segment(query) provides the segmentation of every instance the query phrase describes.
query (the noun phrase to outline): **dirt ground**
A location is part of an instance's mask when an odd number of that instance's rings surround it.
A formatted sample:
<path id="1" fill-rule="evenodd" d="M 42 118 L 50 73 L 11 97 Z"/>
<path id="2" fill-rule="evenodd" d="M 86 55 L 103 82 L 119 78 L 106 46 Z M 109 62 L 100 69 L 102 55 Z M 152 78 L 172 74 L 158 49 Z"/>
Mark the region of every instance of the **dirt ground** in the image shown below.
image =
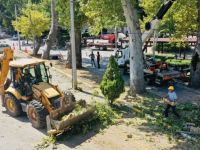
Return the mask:
<path id="1" fill-rule="evenodd" d="M 177 146 L 174 141 L 169 142 L 167 136 L 159 134 L 156 133 L 151 131 L 151 130 L 141 126 L 142 120 L 139 120 L 135 119 L 131 121 L 139 124 L 132 125 L 120 124 L 121 125 L 111 126 L 97 134 L 93 133 L 95 132 L 90 132 L 90 133 L 84 136 L 73 137 L 66 142 L 60 142 L 63 144 L 58 146 L 60 150 L 61 149 L 66 149 L 66 146 L 72 148 L 74 148 L 80 150 L 108 150 L 112 149 L 117 150 L 123 150 L 127 149 L 136 150 L 149 150 L 153 148 L 154 150 L 169 149 L 176 148 Z M 76 140 L 76 143 L 73 143 L 74 140 Z"/>
<path id="2" fill-rule="evenodd" d="M 98 132 L 94 131 L 89 132 L 85 135 L 75 135 L 71 137 L 68 137 L 66 132 L 59 141 L 58 140 L 55 146 L 49 145 L 43 149 L 52 150 L 50 149 L 67 150 L 75 149 L 80 150 L 123 150 L 127 149 L 134 150 L 189 150 L 192 148 L 192 144 L 184 141 L 186 140 L 181 140 L 177 141 L 174 139 L 169 138 L 166 134 L 158 132 L 148 126 L 145 125 L 146 121 L 140 118 L 134 117 L 128 117 L 130 118 L 125 118 L 117 125 L 112 125 L 105 129 Z M 0 149 L 5 150 L 19 150 L 36 149 L 36 147 L 42 140 L 42 138 L 46 136 L 46 130 L 38 130 L 33 128 L 25 115 L 21 117 L 17 118 L 13 118 L 7 115 L 2 107 L 0 107 L 1 110 L 3 110 L 0 114 Z M 96 71 L 84 69 L 78 71 L 78 75 L 80 78 L 79 83 L 79 87 L 81 87 L 84 92 L 76 91 L 74 93 L 77 99 L 83 98 L 89 100 L 87 101 L 94 100 L 103 101 L 102 95 L 94 96 L 94 90 L 98 88 L 102 73 L 99 73 L 97 77 Z M 51 70 L 53 77 L 53 82 L 60 85 L 62 90 L 71 90 L 71 83 L 70 85 L 71 78 L 71 70 L 65 68 L 61 65 L 54 63 L 54 66 Z M 191 91 L 187 93 L 188 90 L 181 88 L 184 91 L 180 91 L 180 93 L 185 93 L 184 100 L 195 93 Z M 197 103 L 200 100 L 198 90 L 196 94 L 197 95 L 196 99 Z M 162 92 L 158 89 L 152 89 L 155 91 L 165 93 L 166 88 Z"/>

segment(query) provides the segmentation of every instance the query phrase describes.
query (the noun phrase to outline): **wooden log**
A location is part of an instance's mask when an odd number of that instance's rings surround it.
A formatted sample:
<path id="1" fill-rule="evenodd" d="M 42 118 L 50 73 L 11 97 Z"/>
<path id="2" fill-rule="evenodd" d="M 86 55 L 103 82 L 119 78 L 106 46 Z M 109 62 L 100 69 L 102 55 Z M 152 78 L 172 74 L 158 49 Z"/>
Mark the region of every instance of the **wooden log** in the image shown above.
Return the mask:
<path id="1" fill-rule="evenodd" d="M 51 120 L 51 123 L 53 127 L 57 130 L 64 130 L 70 128 L 68 127 L 88 117 L 95 111 L 95 107 L 88 106 L 86 111 L 84 113 L 70 117 L 68 118 L 70 119 L 64 120 Z"/>

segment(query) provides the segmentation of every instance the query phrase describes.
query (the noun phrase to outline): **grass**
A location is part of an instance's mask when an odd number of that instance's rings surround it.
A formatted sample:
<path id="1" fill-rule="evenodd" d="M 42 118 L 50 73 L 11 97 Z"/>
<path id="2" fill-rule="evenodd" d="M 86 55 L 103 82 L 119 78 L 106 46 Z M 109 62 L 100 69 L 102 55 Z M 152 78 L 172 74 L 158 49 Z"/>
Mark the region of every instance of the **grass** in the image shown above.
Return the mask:
<path id="1" fill-rule="evenodd" d="M 160 132 L 168 135 L 169 139 L 173 137 L 179 138 L 180 136 L 179 132 L 183 130 L 185 124 L 189 122 L 189 123 L 193 123 L 197 126 L 200 127 L 200 118 L 199 120 L 200 112 L 200 106 L 194 105 L 189 103 L 183 104 L 178 104 L 177 107 L 177 112 L 181 115 L 181 119 L 177 119 L 170 111 L 168 119 L 167 117 L 166 119 L 163 114 L 165 107 L 161 99 L 154 96 L 150 94 L 146 94 L 143 100 L 137 100 L 133 102 L 133 110 L 136 114 L 137 117 L 147 120 L 147 123 L 145 124 L 155 130 L 155 132 Z M 196 136 L 196 142 L 194 143 L 200 146 L 200 142 L 199 144 L 200 138 Z"/>

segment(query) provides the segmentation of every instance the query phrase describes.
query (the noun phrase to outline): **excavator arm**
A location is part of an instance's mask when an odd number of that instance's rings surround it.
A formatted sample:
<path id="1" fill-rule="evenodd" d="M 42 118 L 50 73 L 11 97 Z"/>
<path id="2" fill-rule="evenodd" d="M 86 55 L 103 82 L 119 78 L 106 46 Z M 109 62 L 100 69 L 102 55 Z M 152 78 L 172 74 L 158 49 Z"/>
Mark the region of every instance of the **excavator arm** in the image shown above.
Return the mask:
<path id="1" fill-rule="evenodd" d="M 5 48 L 3 49 L 3 53 L 4 54 L 0 55 L 0 95 L 2 96 L 2 100 L 3 99 L 5 91 L 5 83 L 7 79 L 7 77 L 9 70 L 9 63 L 12 59 L 13 60 L 14 55 L 13 54 L 13 50 L 10 48 Z"/>
<path id="2" fill-rule="evenodd" d="M 164 16 L 171 7 L 175 1 L 176 0 L 169 0 L 165 2 L 158 11 L 157 14 L 156 14 L 151 22 L 146 23 L 146 28 L 142 35 L 142 42 L 144 43 L 148 41 L 148 40 L 152 35 L 154 31 L 155 30 L 156 30 L 158 26 L 160 23 L 160 22 Z"/>

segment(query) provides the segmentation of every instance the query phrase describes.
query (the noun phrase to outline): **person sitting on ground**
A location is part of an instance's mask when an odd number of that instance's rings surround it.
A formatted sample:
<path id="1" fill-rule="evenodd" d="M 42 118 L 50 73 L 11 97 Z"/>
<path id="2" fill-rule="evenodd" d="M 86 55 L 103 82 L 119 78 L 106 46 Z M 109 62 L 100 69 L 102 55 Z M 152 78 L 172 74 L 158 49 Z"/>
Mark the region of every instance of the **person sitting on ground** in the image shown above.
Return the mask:
<path id="1" fill-rule="evenodd" d="M 165 117 L 168 117 L 169 109 L 172 108 L 172 112 L 179 118 L 181 117 L 179 115 L 176 111 L 177 96 L 177 95 L 175 91 L 174 90 L 174 86 L 169 86 L 168 90 L 169 90 L 167 95 L 168 96 L 164 97 L 164 102 L 166 105 L 166 107 L 164 113 Z"/>

